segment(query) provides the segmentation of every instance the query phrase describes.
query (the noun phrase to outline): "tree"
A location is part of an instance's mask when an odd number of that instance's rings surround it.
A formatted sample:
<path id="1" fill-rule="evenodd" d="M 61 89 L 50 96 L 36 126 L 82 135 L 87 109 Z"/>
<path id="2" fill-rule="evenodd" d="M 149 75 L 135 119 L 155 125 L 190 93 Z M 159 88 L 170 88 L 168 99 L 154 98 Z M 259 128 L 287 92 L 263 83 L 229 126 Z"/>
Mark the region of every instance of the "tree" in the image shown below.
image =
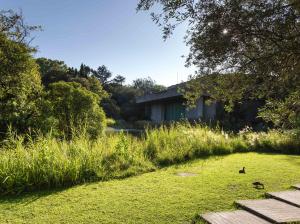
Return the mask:
<path id="1" fill-rule="evenodd" d="M 151 93 L 156 92 L 158 92 L 166 89 L 167 88 L 161 85 L 156 84 L 156 82 L 149 77 L 146 78 L 139 78 L 133 81 L 133 87 L 139 91 L 138 95 L 142 95 Z"/>
<path id="2" fill-rule="evenodd" d="M 36 60 L 39 65 L 42 78 L 42 82 L 46 90 L 49 90 L 51 84 L 62 81 L 67 82 L 74 82 L 78 83 L 83 87 L 99 96 L 99 104 L 104 110 L 107 116 L 117 119 L 123 119 L 130 120 L 134 117 L 140 117 L 135 114 L 141 114 L 139 110 L 137 113 L 137 108 L 135 104 L 135 99 L 138 91 L 133 87 L 124 85 L 125 77 L 120 75 L 114 76 L 113 75 L 106 66 L 100 66 L 95 70 L 85 64 L 81 64 L 79 70 L 72 68 L 70 68 L 62 61 L 43 58 L 39 58 Z M 45 130 L 49 130 L 51 122 L 47 122 L 43 124 Z M 53 116 L 49 121 L 52 121 L 54 126 L 57 119 L 52 120 Z M 46 109 L 51 106 L 45 106 Z M 43 118 L 44 119 L 49 120 L 49 119 Z"/>
<path id="3" fill-rule="evenodd" d="M 88 66 L 83 64 L 83 62 L 80 66 L 79 72 L 79 76 L 82 78 L 86 78 L 90 76 L 91 75 L 93 70 Z"/>
<path id="4" fill-rule="evenodd" d="M 139 106 L 135 102 L 138 91 L 134 88 L 132 86 L 126 85 L 117 85 L 112 88 L 111 89 L 111 100 L 112 102 L 116 102 L 118 106 L 120 109 L 120 118 L 125 119 L 123 120 L 131 121 L 141 119 L 143 118 L 143 112 Z"/>
<path id="5" fill-rule="evenodd" d="M 97 68 L 98 69 L 93 71 L 93 76 L 94 76 L 103 84 L 101 85 L 105 85 L 108 84 L 111 77 L 112 77 L 112 73 L 108 70 L 106 66 L 102 65 Z"/>
<path id="6" fill-rule="evenodd" d="M 24 18 L 21 11 L 18 13 L 11 10 L 1 10 L 0 13 L 0 33 L 4 33 L 8 38 L 16 42 L 21 43 L 28 45 L 32 39 L 30 39 L 30 36 L 33 31 L 41 30 L 41 26 L 37 26 L 29 25 L 24 22 Z"/>
<path id="7" fill-rule="evenodd" d="M 126 78 L 120 75 L 118 75 L 112 79 L 111 82 L 113 85 L 123 85 L 125 82 Z"/>
<path id="8" fill-rule="evenodd" d="M 108 95 L 101 85 L 100 81 L 95 78 L 95 77 L 91 75 L 93 71 L 90 67 L 83 64 L 81 64 L 79 72 L 78 70 L 73 68 L 69 68 L 63 61 L 55 60 L 44 58 L 38 58 L 36 61 L 40 67 L 40 71 L 42 78 L 42 83 L 47 89 L 50 84 L 61 81 L 70 82 L 75 82 L 79 83 L 88 90 L 93 92 L 97 94 L 101 99 L 109 96 Z"/>
<path id="9" fill-rule="evenodd" d="M 1 133 L 6 132 L 8 125 L 12 125 L 15 130 L 24 131 L 29 127 L 29 120 L 36 112 L 36 101 L 39 97 L 42 90 L 41 82 L 38 67 L 31 55 L 31 51 L 24 43 L 19 43 L 9 39 L 5 34 L 0 32 L 0 60 L 1 64 L 0 69 L 0 121 Z"/>
<path id="10" fill-rule="evenodd" d="M 53 60 L 45 58 L 40 58 L 36 59 L 36 61 L 39 66 L 43 85 L 47 88 L 49 84 L 60 81 L 68 81 L 71 79 L 72 75 L 69 74 L 69 70 L 67 65 L 62 61 L 57 60 Z"/>
<path id="11" fill-rule="evenodd" d="M 80 133 L 85 128 L 89 135 L 94 138 L 98 136 L 103 132 L 105 125 L 105 115 L 102 109 L 99 105 L 100 97 L 96 94 L 82 87 L 79 83 L 71 82 L 66 82 L 60 81 L 49 85 L 49 90 L 46 94 L 42 103 L 42 112 L 40 118 L 42 125 L 48 132 L 51 129 L 55 131 L 57 135 L 63 135 L 69 139 L 70 139 L 78 132 Z"/>
<path id="12" fill-rule="evenodd" d="M 293 92 L 300 88 L 300 15 L 300 2 L 296 0 L 259 0 L 255 1 L 243 0 L 238 1 L 234 0 L 170 0 L 139 0 L 138 10 L 148 10 L 157 3 L 162 5 L 162 12 L 158 14 L 152 14 L 153 19 L 164 28 L 164 35 L 166 39 L 179 24 L 186 23 L 188 27 L 186 38 L 186 42 L 190 47 L 190 52 L 187 59 L 187 65 L 193 64 L 199 68 L 195 81 L 191 82 L 187 96 L 195 96 L 206 90 L 201 89 L 201 83 L 215 80 L 215 74 L 219 74 L 227 87 L 229 82 L 232 89 L 238 89 L 238 94 L 229 95 L 227 102 L 255 98 L 266 100 L 272 102 L 279 100 L 284 100 Z M 218 81 L 215 91 L 222 90 L 223 82 Z M 229 72 L 230 76 L 223 76 Z"/>
<path id="13" fill-rule="evenodd" d="M 268 101 L 265 107 L 261 109 L 260 113 L 260 117 L 269 122 L 272 122 L 275 126 L 279 127 L 288 128 L 288 129 L 296 127 L 300 127 L 300 90 L 296 90 L 298 91 L 293 92 L 287 97 L 283 100 L 272 101 Z"/>

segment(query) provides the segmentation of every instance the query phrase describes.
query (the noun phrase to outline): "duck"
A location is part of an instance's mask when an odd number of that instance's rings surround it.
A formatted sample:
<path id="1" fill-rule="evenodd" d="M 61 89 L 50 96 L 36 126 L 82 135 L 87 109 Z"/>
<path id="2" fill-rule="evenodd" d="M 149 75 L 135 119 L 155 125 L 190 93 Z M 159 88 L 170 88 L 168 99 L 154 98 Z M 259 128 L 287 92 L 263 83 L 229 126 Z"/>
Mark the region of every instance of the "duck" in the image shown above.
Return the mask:
<path id="1" fill-rule="evenodd" d="M 245 167 L 242 168 L 244 169 L 239 170 L 239 173 L 242 174 L 246 174 Z"/>
<path id="2" fill-rule="evenodd" d="M 256 181 L 258 182 L 254 182 L 251 184 L 253 184 L 256 189 L 257 187 L 257 189 L 261 187 L 263 190 L 264 188 L 264 184 L 260 182 Z"/>

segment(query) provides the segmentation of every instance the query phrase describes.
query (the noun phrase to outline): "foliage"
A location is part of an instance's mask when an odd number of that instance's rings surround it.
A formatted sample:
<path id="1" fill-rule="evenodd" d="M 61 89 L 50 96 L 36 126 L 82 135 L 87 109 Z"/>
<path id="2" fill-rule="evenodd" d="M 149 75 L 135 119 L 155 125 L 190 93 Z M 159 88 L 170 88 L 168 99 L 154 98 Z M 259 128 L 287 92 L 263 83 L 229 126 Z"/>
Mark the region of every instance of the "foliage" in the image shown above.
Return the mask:
<path id="1" fill-rule="evenodd" d="M 110 72 L 106 66 L 100 66 L 95 70 L 88 66 L 81 63 L 79 70 L 69 67 L 62 61 L 43 58 L 38 58 L 37 62 L 39 65 L 43 84 L 47 89 L 50 84 L 61 81 L 79 83 L 88 90 L 97 94 L 100 98 L 99 104 L 102 106 L 107 116 L 116 119 L 136 119 L 132 114 L 144 114 L 142 113 L 137 113 L 140 109 L 135 103 L 135 98 L 138 94 L 137 89 L 128 85 L 124 85 L 125 79 L 124 77 L 119 75 L 115 76 Z"/>
<path id="2" fill-rule="evenodd" d="M 118 119 L 122 118 L 127 121 L 137 120 L 143 117 L 144 116 L 143 109 L 140 105 L 137 105 L 135 101 L 137 96 L 138 96 L 138 91 L 134 88 L 130 86 L 124 85 L 125 86 L 119 85 L 115 86 L 111 86 L 110 93 L 111 91 L 111 100 L 117 104 L 119 108 L 120 112 Z"/>
<path id="3" fill-rule="evenodd" d="M 125 77 L 121 76 L 122 75 L 118 75 L 115 77 L 114 78 L 112 81 L 115 85 L 123 85 L 125 81 Z"/>
<path id="4" fill-rule="evenodd" d="M 40 72 L 42 77 L 42 81 L 43 85 L 47 88 L 52 83 L 61 81 L 70 82 L 75 82 L 79 83 L 88 90 L 93 92 L 97 94 L 101 99 L 108 97 L 107 93 L 103 88 L 101 83 L 96 77 L 92 76 L 92 69 L 85 65 L 81 64 L 79 72 L 76 69 L 70 68 L 62 61 L 55 60 L 44 58 L 38 58 L 36 61 L 40 68 Z"/>
<path id="5" fill-rule="evenodd" d="M 151 93 L 155 92 L 159 92 L 166 89 L 167 88 L 161 85 L 156 84 L 156 82 L 149 77 L 147 78 L 139 78 L 133 81 L 133 87 L 138 90 L 138 95 L 150 94 Z"/>
<path id="6" fill-rule="evenodd" d="M 227 1 L 203 0 L 192 1 L 188 0 L 139 0 L 138 10 L 148 10 L 156 4 L 161 5 L 162 12 L 158 14 L 152 14 L 153 20 L 163 27 L 164 37 L 168 37 L 179 24 L 184 23 L 188 26 L 187 31 L 186 41 L 190 48 L 190 53 L 187 59 L 187 65 L 193 64 L 199 68 L 199 72 L 192 84 L 188 89 L 187 98 L 191 99 L 209 89 L 217 82 L 214 74 L 219 74 L 220 79 L 213 93 L 218 93 L 212 96 L 224 100 L 231 106 L 233 101 L 248 100 L 252 98 L 266 100 L 270 102 L 283 101 L 299 88 L 300 80 L 299 70 L 300 64 L 299 52 L 300 48 L 300 20 L 299 1 L 287 0 L 264 0 L 252 1 L 244 0 L 240 1 L 232 0 Z M 202 83 L 210 83 L 208 87 L 203 88 Z M 222 95 L 225 90 L 231 93 Z M 275 113 L 269 117 L 274 117 Z"/>
<path id="7" fill-rule="evenodd" d="M 107 118 L 106 121 L 106 123 L 108 127 L 112 127 L 116 124 L 116 120 L 115 120 L 111 118 Z"/>
<path id="8" fill-rule="evenodd" d="M 107 67 L 103 65 L 101 66 L 99 66 L 94 72 L 93 70 L 93 75 L 104 85 L 109 83 L 111 81 L 109 81 L 112 76 L 111 70 L 110 72 Z"/>
<path id="9" fill-rule="evenodd" d="M 1 63 L 0 70 L 0 119 L 1 133 L 6 132 L 8 125 L 12 125 L 13 128 L 23 132 L 30 127 L 29 119 L 36 113 L 36 102 L 42 90 L 40 76 L 38 71 L 38 67 L 31 55 L 31 50 L 24 44 L 13 41 L 7 38 L 7 36 L 0 32 L 0 59 Z"/>
<path id="10" fill-rule="evenodd" d="M 288 97 L 283 100 L 279 101 L 271 101 L 267 102 L 266 107 L 260 110 L 260 116 L 266 120 L 266 121 L 273 122 L 276 127 L 281 127 L 290 129 L 293 128 L 299 128 L 300 126 L 300 91 L 298 90 L 296 91 L 291 93 Z"/>
<path id="11" fill-rule="evenodd" d="M 0 10 L 0 33 L 1 33 L 5 34 L 8 38 L 16 42 L 26 44 L 28 45 L 29 43 L 32 39 L 30 39 L 30 34 L 34 31 L 42 30 L 40 26 L 29 25 L 24 22 L 24 18 L 22 14 L 22 11 L 18 12 L 15 12 L 11 10 Z"/>
<path id="12" fill-rule="evenodd" d="M 186 124 L 179 124 L 147 131 L 145 137 L 137 138 L 122 133 L 99 136 L 92 141 L 86 134 L 88 131 L 83 130 L 80 135 L 75 136 L 71 141 L 57 139 L 50 135 L 40 136 L 35 140 L 24 141 L 24 137 L 12 135 L 2 147 L 0 154 L 0 193 L 5 194 L 14 194 L 25 191 L 73 185 L 81 182 L 119 178 L 146 172 L 166 166 L 198 158 L 204 158 L 215 155 L 224 155 L 239 152 L 248 152 L 252 151 L 299 154 L 300 143 L 298 136 L 291 133 L 272 131 L 265 133 L 255 133 L 247 129 L 237 135 L 225 133 L 219 130 L 212 130 L 208 128 L 199 126 L 192 127 Z M 58 83 L 56 88 L 76 90 L 76 85 L 70 84 Z M 59 106 L 63 99 L 58 99 Z M 61 120 L 65 119 L 62 114 Z"/>
<path id="13" fill-rule="evenodd" d="M 212 71 L 239 68 L 246 72 L 250 72 L 257 75 L 271 75 L 271 71 L 277 74 L 285 69 L 293 70 L 290 66 L 297 66 L 298 56 L 299 44 L 299 19 L 300 15 L 296 8 L 299 3 L 293 2 L 286 0 L 274 0 L 250 2 L 246 0 L 240 1 L 221 1 L 207 0 L 203 1 L 175 0 L 170 1 L 162 0 L 157 1 L 153 0 L 141 0 L 138 6 L 139 10 L 147 10 L 155 4 L 158 3 L 162 5 L 163 12 L 155 16 L 162 25 L 165 25 L 166 30 L 175 28 L 177 24 L 170 25 L 176 20 L 179 22 L 186 21 L 190 21 L 188 37 L 188 42 L 191 46 L 191 51 L 190 60 L 197 65 L 203 70 L 208 69 Z M 288 53 L 290 61 L 286 61 Z M 168 33 L 172 33 L 171 29 Z"/>
<path id="14" fill-rule="evenodd" d="M 51 130 L 58 134 L 59 136 L 64 135 L 69 139 L 74 136 L 77 132 L 81 132 L 84 128 L 91 137 L 95 138 L 101 134 L 104 130 L 105 124 L 105 115 L 102 109 L 99 105 L 100 97 L 96 94 L 84 88 L 79 84 L 74 82 L 64 82 L 60 81 L 49 85 L 49 90 L 46 94 L 41 104 L 42 110 L 41 116 L 40 118 L 44 132 L 46 133 Z"/>
<path id="15" fill-rule="evenodd" d="M 107 91 L 110 97 L 103 100 L 101 104 L 104 110 L 108 117 L 115 119 L 124 119 L 128 120 L 135 119 L 134 114 L 139 114 L 135 112 L 141 110 L 135 103 L 135 98 L 137 94 L 135 89 L 127 85 L 124 85 L 125 79 L 123 76 L 119 75 L 113 77 L 113 73 L 105 66 L 100 66 L 95 70 L 93 70 L 93 77 L 97 78 L 102 84 L 104 89 Z"/>
<path id="16" fill-rule="evenodd" d="M 112 79 L 113 75 L 112 72 L 108 70 L 108 69 L 106 66 L 102 65 L 103 66 L 99 66 L 96 70 L 91 69 L 91 72 L 93 76 L 99 80 L 106 90 L 109 90 L 110 86 L 122 85 L 125 81 L 125 77 L 118 75 L 113 78 Z"/>
<path id="17" fill-rule="evenodd" d="M 233 109 L 235 103 L 242 103 L 246 99 L 256 99 L 251 90 L 246 93 L 245 88 L 246 85 L 251 85 L 253 81 L 252 79 L 248 79 L 248 77 L 241 73 L 221 74 L 217 73 L 213 73 L 204 77 L 200 77 L 196 78 L 192 81 L 188 82 L 182 90 L 187 100 L 189 105 L 193 105 L 200 96 L 204 94 L 208 94 L 214 98 L 222 102 L 226 103 L 228 113 Z"/>
<path id="18" fill-rule="evenodd" d="M 40 73 L 42 78 L 42 82 L 45 87 L 48 87 L 49 84 L 60 81 L 69 81 L 70 78 L 67 73 L 68 72 L 68 68 L 66 64 L 63 61 L 53 60 L 45 58 L 39 58 L 35 60 L 37 61 L 35 62 L 39 65 Z"/>

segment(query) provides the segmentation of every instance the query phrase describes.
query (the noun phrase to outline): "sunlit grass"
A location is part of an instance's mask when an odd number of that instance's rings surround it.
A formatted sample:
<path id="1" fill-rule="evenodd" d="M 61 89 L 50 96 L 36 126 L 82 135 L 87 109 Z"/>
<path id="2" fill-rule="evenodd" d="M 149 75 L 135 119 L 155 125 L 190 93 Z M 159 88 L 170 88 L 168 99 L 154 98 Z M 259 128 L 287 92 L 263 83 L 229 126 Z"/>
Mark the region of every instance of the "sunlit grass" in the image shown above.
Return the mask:
<path id="1" fill-rule="evenodd" d="M 38 137 L 34 140 L 20 136 L 16 136 L 7 140 L 0 151 L 0 195 L 17 194 L 28 191 L 70 186 L 82 183 L 128 177 L 159 169 L 166 166 L 200 158 L 204 158 L 214 155 L 224 155 L 239 152 L 267 152 L 299 154 L 300 150 L 299 138 L 292 133 L 285 133 L 277 131 L 271 131 L 267 133 L 255 133 L 248 131 L 238 134 L 226 133 L 221 130 L 213 130 L 207 127 L 197 126 L 192 126 L 188 124 L 178 124 L 167 127 L 163 126 L 160 128 L 146 131 L 145 137 L 137 138 L 123 133 L 99 137 L 95 140 L 91 140 L 83 134 L 70 141 L 56 139 L 50 135 Z"/>
<path id="2" fill-rule="evenodd" d="M 25 191 L 29 191 L 39 189 L 68 186 L 89 181 L 103 180 L 111 178 L 119 178 L 134 175 L 153 170 L 153 166 L 151 162 L 146 160 L 140 147 L 140 144 L 137 139 L 122 134 L 99 138 L 95 141 L 91 141 L 87 138 L 82 136 L 70 141 L 60 141 L 51 137 L 43 137 L 39 138 L 33 142 L 23 143 L 21 139 L 16 139 L 13 149 L 2 149 L 0 152 L 0 193 L 5 194 L 16 194 Z"/>
<path id="3" fill-rule="evenodd" d="M 237 152 L 249 152 L 253 151 L 285 153 L 292 154 L 300 154 L 300 141 L 296 134 L 292 132 L 287 133 L 273 130 L 266 133 L 265 132 L 257 133 L 246 130 L 236 134 L 223 132 L 222 130 L 209 128 L 201 125 L 193 126 L 186 124 L 177 124 L 170 127 L 161 126 L 161 128 L 153 130 L 147 132 L 145 148 L 145 152 L 152 161 L 160 165 L 167 165 L 185 161 L 196 158 L 199 158 L 214 155 L 222 155 Z"/>
<path id="4" fill-rule="evenodd" d="M 0 217 L 1 223 L 11 223 L 15 224 L 22 223 L 34 224 L 53 223 L 102 223 L 109 224 L 118 223 L 155 224 L 159 223 L 164 224 L 170 223 L 175 224 L 190 223 L 195 220 L 198 214 L 210 211 L 235 210 L 234 201 L 241 199 L 250 199 L 263 198 L 266 191 L 277 191 L 289 189 L 290 185 L 300 182 L 300 156 L 248 153 L 239 153 L 225 156 L 212 157 L 165 168 L 138 176 L 119 180 L 86 184 L 71 188 L 52 191 L 44 191 L 13 197 L 0 197 Z M 263 190 L 257 190 L 252 187 L 252 181 L 262 181 L 267 188 Z M 182 177 L 175 175 L 180 172 L 189 172 L 197 175 L 189 177 Z M 246 166 L 246 174 L 242 175 L 237 172 L 242 166 Z"/>

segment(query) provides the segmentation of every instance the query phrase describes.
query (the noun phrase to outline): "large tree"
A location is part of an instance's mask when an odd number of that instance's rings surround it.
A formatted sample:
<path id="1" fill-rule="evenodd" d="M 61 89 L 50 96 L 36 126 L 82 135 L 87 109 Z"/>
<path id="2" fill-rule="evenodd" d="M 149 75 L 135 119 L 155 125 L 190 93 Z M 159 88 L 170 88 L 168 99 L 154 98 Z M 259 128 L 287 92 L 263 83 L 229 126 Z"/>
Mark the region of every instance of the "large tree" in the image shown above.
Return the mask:
<path id="1" fill-rule="evenodd" d="M 154 20 L 163 27 L 164 37 L 168 37 L 179 24 L 184 23 L 187 27 L 186 43 L 190 46 L 190 52 L 187 58 L 187 65 L 193 64 L 199 68 L 196 80 L 189 85 L 187 96 L 195 99 L 201 92 L 204 83 L 208 83 L 211 88 L 205 89 L 220 96 L 225 87 L 231 94 L 225 94 L 228 102 L 241 101 L 246 98 L 258 98 L 266 100 L 270 103 L 284 100 L 292 95 L 296 94 L 300 86 L 300 2 L 295 0 L 171 0 L 140 0 L 138 10 L 148 10 L 156 4 L 162 5 L 162 12 L 152 15 Z M 230 73 L 230 76 L 223 75 Z"/>
<path id="2" fill-rule="evenodd" d="M 14 130 L 22 132 L 28 130 L 31 124 L 30 122 L 37 112 L 36 102 L 40 97 L 42 91 L 42 87 L 38 67 L 31 54 L 36 50 L 29 45 L 31 38 L 31 33 L 41 28 L 38 26 L 31 26 L 25 23 L 21 12 L 18 13 L 11 10 L 6 11 L 2 10 L 0 12 L 0 129 L 1 135 L 7 131 L 7 128 L 10 124 Z"/>
<path id="3" fill-rule="evenodd" d="M 93 71 L 93 75 L 104 85 L 108 84 L 110 82 L 109 80 L 111 79 L 112 75 L 111 70 L 110 72 L 106 66 L 102 65 L 103 66 L 99 66 L 96 70 Z"/>

